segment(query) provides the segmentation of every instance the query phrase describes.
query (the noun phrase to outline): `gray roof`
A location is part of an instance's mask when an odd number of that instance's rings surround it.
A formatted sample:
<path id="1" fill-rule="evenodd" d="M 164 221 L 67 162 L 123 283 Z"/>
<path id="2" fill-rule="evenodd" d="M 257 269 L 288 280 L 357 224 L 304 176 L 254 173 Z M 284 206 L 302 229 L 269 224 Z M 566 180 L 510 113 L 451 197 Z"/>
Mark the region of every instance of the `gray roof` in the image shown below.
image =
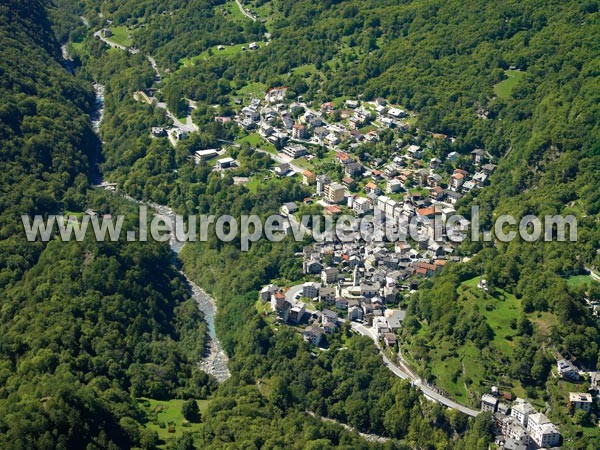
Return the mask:
<path id="1" fill-rule="evenodd" d="M 395 310 L 392 315 L 387 318 L 388 325 L 393 329 L 400 328 L 402 323 L 404 320 L 406 316 L 406 311 L 404 310 Z"/>

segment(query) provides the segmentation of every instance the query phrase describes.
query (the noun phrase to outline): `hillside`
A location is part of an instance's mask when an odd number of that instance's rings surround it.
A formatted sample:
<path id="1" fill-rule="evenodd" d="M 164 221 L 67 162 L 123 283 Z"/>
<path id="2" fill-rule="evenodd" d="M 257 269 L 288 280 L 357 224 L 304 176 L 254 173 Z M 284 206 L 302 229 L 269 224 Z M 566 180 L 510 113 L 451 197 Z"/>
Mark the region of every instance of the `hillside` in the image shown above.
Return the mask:
<path id="1" fill-rule="evenodd" d="M 380 97 L 411 112 L 402 131 L 385 131 L 379 141 L 358 149 L 358 156 L 391 157 L 395 141 L 425 146 L 427 154 L 444 160 L 455 151 L 458 167 L 472 169 L 470 151 L 482 147 L 498 165 L 487 186 L 463 197 L 456 209 L 468 215 L 472 203 L 481 206 L 483 230 L 500 214 L 574 214 L 578 221 L 578 242 L 464 242 L 457 253 L 470 261 L 447 264 L 441 274 L 421 281 L 417 292 L 400 302 L 408 311 L 399 346 L 421 376 L 473 408 L 492 385 L 534 402 L 560 425 L 566 448 L 598 448 L 600 436 L 589 414 L 583 421 L 568 414 L 565 397 L 569 390 L 588 388 L 556 380 L 552 372 L 557 356 L 567 357 L 586 370 L 597 369 L 600 326 L 584 300 L 598 297 L 598 284 L 588 280 L 585 267 L 600 267 L 600 139 L 599 14 L 597 1 L 507 0 L 497 2 L 424 0 L 246 1 L 247 15 L 231 0 L 60 2 L 11 2 L 0 7 L 0 36 L 3 40 L 0 120 L 2 180 L 0 343 L 0 441 L 3 447 L 115 448 L 168 446 L 180 448 L 430 448 L 487 449 L 493 438 L 487 413 L 471 419 L 430 402 L 383 366 L 370 340 L 341 329 L 326 352 L 309 347 L 293 329 L 273 324 L 255 309 L 258 289 L 276 279 L 284 285 L 304 279 L 298 254 L 307 242 L 258 242 L 242 253 L 237 240 L 226 244 L 215 239 L 187 245 L 180 255 L 187 273 L 218 300 L 217 332 L 230 358 L 231 379 L 220 386 L 196 368 L 196 351 L 182 342 L 204 343 L 204 328 L 165 247 L 158 244 L 26 243 L 16 218 L 23 213 L 81 212 L 91 206 L 106 214 L 132 210 L 120 201 L 89 190 L 91 172 L 97 169 L 133 197 L 167 204 L 183 214 L 272 214 L 285 202 L 305 200 L 312 192 L 295 177 L 278 178 L 269 173 L 274 162 L 255 145 L 275 154 L 275 147 L 230 119 L 271 87 L 287 87 L 285 98 L 317 106 L 331 101 L 340 117 L 346 99 L 374 100 Z M 160 416 L 182 418 L 172 410 L 187 398 L 202 399 L 202 421 L 175 438 L 162 430 Z M 216 173 L 211 164 L 193 164 L 194 151 L 222 147 L 240 165 L 229 173 Z M 91 81 L 106 85 L 101 150 L 87 118 L 92 102 Z M 184 122 L 199 129 L 177 143 L 151 135 L 153 127 L 168 129 Z M 308 411 L 389 440 L 367 443 L 357 435 L 307 414 Z M 341 171 L 324 148 L 315 145 L 319 170 L 339 176 Z M 58 61 L 63 41 L 75 58 L 75 75 L 71 77 Z M 487 294 L 476 287 L 482 277 L 490 284 Z M 140 102 L 140 90 L 153 99 Z"/>
<path id="2" fill-rule="evenodd" d="M 85 208 L 92 208 L 103 214 L 132 213 L 131 208 L 115 198 L 91 191 L 89 182 L 99 146 L 88 117 L 94 99 L 88 80 L 70 75 L 60 62 L 60 52 L 43 2 L 4 2 L 0 9 L 0 37 L 2 44 L 0 95 L 1 178 L 0 327 L 0 448 L 126 448 L 155 445 L 155 436 L 139 428 L 144 415 L 133 399 L 137 396 L 172 397 L 207 396 L 216 382 L 194 367 L 202 352 L 206 330 L 193 301 L 189 302 L 186 287 L 171 262 L 170 248 L 157 244 L 78 242 L 27 243 L 19 215 L 56 214 L 67 211 L 81 215 Z M 193 342 L 189 347 L 177 341 Z"/>
<path id="3" fill-rule="evenodd" d="M 149 118 L 130 98 L 130 85 L 110 81 L 110 65 L 147 73 L 149 67 L 139 55 L 106 54 L 101 76 L 116 90 L 105 131 L 108 171 L 132 193 L 172 204 L 185 212 L 265 212 L 283 202 L 303 198 L 300 190 L 245 189 L 211 176 L 203 167 L 192 170 L 183 161 L 192 151 L 220 145 L 218 139 L 241 137 L 236 129 L 214 123 L 215 115 L 232 115 L 236 110 L 234 98 L 258 95 L 268 87 L 287 86 L 290 99 L 298 95 L 316 104 L 331 100 L 337 105 L 349 98 L 383 98 L 417 113 L 406 139 L 425 143 L 419 131 L 439 132 L 456 138 L 433 147 L 433 153 L 443 158 L 453 151 L 465 156 L 474 148 L 485 148 L 498 162 L 497 170 L 475 201 L 482 209 L 482 230 L 499 214 L 575 214 L 578 220 L 578 243 L 496 244 L 464 243 L 461 254 L 475 256 L 469 264 L 449 268 L 439 277 L 424 282 L 408 306 L 412 324 L 403 334 L 407 353 L 427 356 L 416 362 L 423 374 L 465 401 L 476 405 L 480 394 L 494 381 L 524 396 L 547 399 L 552 361 L 559 352 L 586 367 L 596 367 L 599 340 L 598 325 L 583 305 L 584 291 L 571 288 L 564 280 L 581 272 L 583 266 L 598 266 L 599 129 L 597 58 L 598 8 L 596 2 L 566 2 L 508 1 L 482 6 L 480 2 L 413 1 L 409 2 L 318 2 L 310 1 L 251 2 L 247 6 L 266 21 L 244 20 L 233 2 L 203 3 L 197 15 L 191 6 L 173 5 L 167 14 L 156 15 L 153 8 L 135 11 L 132 2 L 122 2 L 114 10 L 100 8 L 120 26 L 127 25 L 135 47 L 155 58 L 164 74 L 159 93 L 173 111 L 184 111 L 188 98 L 197 104 L 191 116 L 202 132 L 171 150 L 145 138 L 143 129 L 133 128 Z M 253 345 L 245 329 L 254 300 L 251 291 L 274 278 L 298 279 L 291 261 L 268 247 L 247 255 L 217 244 L 218 255 L 199 244 L 184 251 L 186 265 L 221 303 L 220 330 L 235 365 L 255 365 Z M 497 293 L 484 302 L 462 284 L 482 274 Z M 96 70 L 96 43 L 83 39 L 81 57 L 88 70 Z M 519 323 L 532 323 L 527 332 L 511 329 L 512 321 L 497 317 L 506 312 Z M 263 42 L 256 52 L 239 51 L 239 46 L 255 40 Z M 373 155 L 385 155 L 389 151 L 383 143 L 369 149 Z M 152 86 L 148 78 L 137 77 L 137 88 Z M 244 161 L 241 175 L 260 169 Z M 461 203 L 465 212 L 474 199 L 468 195 Z M 474 365 L 463 370 L 459 362 L 467 360 Z M 205 27 L 192 27 L 201 16 Z M 234 270 L 240 279 L 227 279 Z M 477 332 L 459 334 L 468 327 Z"/>

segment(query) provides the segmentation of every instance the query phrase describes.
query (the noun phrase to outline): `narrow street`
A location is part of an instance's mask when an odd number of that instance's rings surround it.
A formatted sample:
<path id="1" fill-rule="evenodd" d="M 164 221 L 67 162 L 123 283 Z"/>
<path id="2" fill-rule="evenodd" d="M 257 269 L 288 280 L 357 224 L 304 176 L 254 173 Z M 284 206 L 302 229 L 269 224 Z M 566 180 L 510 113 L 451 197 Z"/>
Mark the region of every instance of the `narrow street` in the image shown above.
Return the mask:
<path id="1" fill-rule="evenodd" d="M 250 20 L 255 21 L 257 20 L 256 17 L 251 14 L 247 11 L 245 9 L 240 1 L 241 0 L 235 0 L 238 7 L 243 15 L 250 19 Z"/>

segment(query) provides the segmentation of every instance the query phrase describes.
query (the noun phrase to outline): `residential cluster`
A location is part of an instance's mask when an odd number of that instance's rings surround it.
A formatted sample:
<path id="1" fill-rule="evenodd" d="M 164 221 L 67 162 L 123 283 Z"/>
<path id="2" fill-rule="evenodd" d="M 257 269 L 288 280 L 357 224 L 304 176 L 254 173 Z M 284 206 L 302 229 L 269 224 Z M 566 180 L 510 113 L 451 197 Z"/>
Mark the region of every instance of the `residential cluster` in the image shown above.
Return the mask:
<path id="1" fill-rule="evenodd" d="M 535 407 L 525 400 L 518 398 L 511 404 L 512 396 L 507 393 L 500 394 L 497 387 L 492 387 L 491 392 L 484 394 L 481 398 L 481 411 L 489 411 L 493 413 L 497 432 L 496 443 L 499 449 L 514 450 L 522 450 L 538 448 L 550 448 L 560 446 L 562 437 L 558 429 L 544 414 L 537 411 Z M 591 372 L 592 386 L 588 392 L 570 392 L 567 399 L 569 412 L 573 415 L 579 410 L 588 413 L 592 412 L 598 391 L 597 386 L 597 372 Z M 580 379 L 579 372 L 576 367 L 566 360 L 562 359 L 557 362 L 557 368 L 559 376 L 572 382 Z"/>
<path id="2" fill-rule="evenodd" d="M 497 432 L 496 443 L 499 448 L 509 450 L 525 450 L 533 448 L 547 448 L 558 447 L 561 442 L 561 435 L 558 429 L 544 414 L 539 412 L 528 402 L 518 397 L 510 406 L 502 400 L 506 399 L 499 396 L 498 388 L 492 387 L 492 394 L 484 394 L 481 399 L 481 411 L 492 411 Z"/>
<path id="3" fill-rule="evenodd" d="M 396 139 L 392 144 L 393 150 L 389 159 L 377 158 L 362 154 L 362 160 L 354 154 L 363 141 L 378 141 L 380 132 L 384 128 L 406 129 L 408 113 L 380 98 L 372 102 L 346 101 L 344 110 L 336 110 L 332 102 L 323 103 L 317 111 L 300 99 L 289 104 L 286 100 L 286 87 L 269 89 L 263 101 L 255 99 L 242 108 L 235 120 L 244 128 L 258 131 L 264 138 L 280 148 L 279 158 L 286 160 L 275 167 L 274 171 L 277 176 L 295 175 L 294 160 L 315 158 L 312 149 L 315 145 L 325 147 L 343 175 L 338 178 L 308 170 L 302 170 L 302 183 L 315 188 L 313 195 L 305 203 L 319 202 L 326 214 L 335 215 L 347 212 L 359 217 L 372 214 L 379 218 L 373 236 L 382 236 L 389 224 L 408 223 L 414 218 L 430 219 L 429 225 L 422 228 L 418 242 L 404 243 L 393 248 L 379 244 L 366 245 L 361 240 L 338 249 L 335 266 L 341 269 L 348 262 L 340 258 L 344 254 L 364 270 L 361 275 L 367 282 L 375 268 L 400 272 L 400 278 L 407 278 L 413 275 L 430 275 L 440 269 L 449 259 L 458 243 L 447 240 L 447 229 L 434 239 L 433 220 L 437 218 L 444 222 L 455 213 L 455 205 L 463 195 L 485 185 L 496 166 L 491 163 L 491 155 L 481 149 L 473 149 L 470 155 L 472 171 L 456 168 L 450 174 L 440 158 L 425 158 L 428 150 L 414 143 Z M 315 246 L 315 251 L 305 257 L 306 273 L 318 273 L 323 267 L 322 255 L 328 249 Z M 454 231 L 466 231 L 469 224 L 465 221 L 454 226 Z M 456 162 L 460 155 L 452 151 L 446 157 L 450 163 Z M 296 212 L 297 206 L 287 204 L 283 208 Z M 434 138 L 449 139 L 444 134 Z"/>
<path id="4" fill-rule="evenodd" d="M 304 200 L 304 204 L 319 203 L 326 215 L 353 214 L 357 217 L 374 216 L 371 240 L 358 239 L 345 243 L 333 236 L 331 240 L 318 241 L 302 249 L 303 273 L 313 280 L 286 290 L 272 284 L 261 289 L 260 297 L 283 323 L 298 326 L 305 342 L 318 346 L 326 344 L 326 337 L 331 334 L 346 320 L 367 324 L 384 344 L 392 347 L 397 344 L 396 332 L 402 325 L 406 312 L 397 306 L 401 297 L 416 287 L 415 277 L 432 275 L 450 261 L 459 261 L 454 251 L 460 243 L 449 238 L 451 231 L 467 232 L 469 224 L 466 220 L 454 225 L 453 230 L 442 225 L 441 233 L 433 228 L 437 218 L 443 225 L 456 212 L 457 202 L 464 196 L 484 186 L 495 169 L 492 156 L 486 150 L 475 148 L 470 151 L 468 169 L 458 168 L 456 163 L 462 155 L 452 151 L 444 157 L 434 157 L 426 142 L 399 138 L 408 127 L 409 113 L 381 98 L 369 103 L 348 99 L 341 110 L 331 102 L 323 103 L 316 111 L 300 98 L 290 102 L 286 99 L 286 87 L 270 89 L 264 100 L 254 99 L 233 119 L 244 129 L 256 132 L 279 149 L 275 174 L 280 177 L 301 174 L 303 184 L 314 189 L 312 195 Z M 525 400 L 502 397 L 494 387 L 491 394 L 483 394 L 480 410 L 493 412 L 498 435 L 496 443 L 498 448 L 520 450 L 560 446 L 562 438 L 558 428 L 542 413 Z M 386 228 L 401 223 L 409 223 L 415 218 L 423 219 L 419 239 L 392 241 L 386 238 Z M 362 143 L 378 142 L 384 129 L 397 129 L 388 157 L 375 157 L 360 151 Z M 308 169 L 297 161 L 317 159 L 315 146 L 327 149 L 327 157 L 338 166 L 337 175 Z M 595 400 L 590 393 L 571 392 L 568 399 L 570 411 L 591 411 Z M 559 377 L 574 381 L 580 378 L 579 370 L 569 361 L 562 359 L 556 362 Z M 281 206 L 281 213 L 293 219 L 300 209 L 294 201 Z M 483 277 L 477 286 L 485 292 L 489 289 Z M 433 139 L 452 140 L 448 136 L 436 134 Z"/>
<path id="5" fill-rule="evenodd" d="M 293 288 L 285 292 L 276 285 L 267 285 L 260 291 L 261 301 L 270 302 L 271 308 L 280 320 L 286 323 L 296 324 L 307 323 L 308 325 L 302 332 L 304 340 L 314 345 L 321 345 L 323 336 L 333 333 L 341 322 L 347 320 L 367 323 L 375 329 L 379 338 L 389 346 L 396 345 L 396 336 L 394 331 L 400 328 L 405 317 L 405 310 L 386 308 L 391 303 L 397 302 L 397 296 L 399 291 L 398 280 L 392 272 L 388 275 L 381 273 L 382 277 L 377 281 L 361 282 L 357 265 L 350 280 L 345 279 L 337 268 L 329 267 L 320 271 L 321 282 L 307 282 L 295 287 L 296 294 L 292 297 L 290 293 Z M 312 302 L 318 302 L 326 308 L 320 311 L 306 306 Z M 311 251 L 310 246 L 304 250 Z"/>

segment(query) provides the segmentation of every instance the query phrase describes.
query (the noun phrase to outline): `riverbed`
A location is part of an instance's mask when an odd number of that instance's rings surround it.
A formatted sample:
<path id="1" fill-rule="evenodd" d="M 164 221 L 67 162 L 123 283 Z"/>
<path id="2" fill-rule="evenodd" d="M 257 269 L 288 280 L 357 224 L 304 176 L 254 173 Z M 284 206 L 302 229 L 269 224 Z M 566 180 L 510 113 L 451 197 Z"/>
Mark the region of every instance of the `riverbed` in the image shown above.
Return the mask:
<path id="1" fill-rule="evenodd" d="M 202 289 L 190 280 L 187 274 L 182 269 L 181 273 L 186 281 L 190 294 L 203 314 L 208 328 L 208 346 L 199 363 L 202 370 L 212 375 L 220 382 L 227 380 L 231 375 L 228 368 L 228 357 L 224 351 L 216 333 L 215 325 L 216 307 L 215 300 Z M 104 115 L 104 85 L 94 82 L 93 87 L 95 98 L 95 106 L 90 118 L 94 130 L 98 135 Z M 171 218 L 170 224 L 174 224 L 175 213 L 169 206 L 148 202 L 143 202 L 123 193 L 119 193 L 122 197 L 133 203 L 146 205 L 158 214 Z M 169 242 L 175 260 L 185 244 L 175 239 L 175 233 L 171 233 L 171 238 Z M 100 185 L 106 184 L 101 180 Z"/>

